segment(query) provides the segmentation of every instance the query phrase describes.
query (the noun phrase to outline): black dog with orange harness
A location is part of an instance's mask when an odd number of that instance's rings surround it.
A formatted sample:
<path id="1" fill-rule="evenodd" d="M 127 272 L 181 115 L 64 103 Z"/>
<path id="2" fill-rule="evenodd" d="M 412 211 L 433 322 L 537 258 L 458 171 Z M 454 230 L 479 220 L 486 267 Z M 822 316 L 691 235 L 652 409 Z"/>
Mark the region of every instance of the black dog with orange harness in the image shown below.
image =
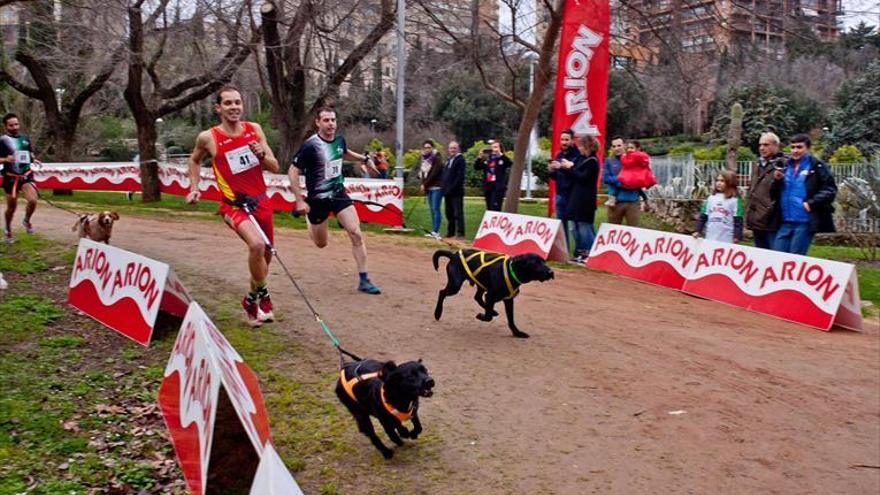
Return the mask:
<path id="1" fill-rule="evenodd" d="M 355 419 L 361 432 L 366 435 L 387 460 L 393 457 L 393 451 L 385 446 L 376 434 L 370 416 L 376 417 L 391 440 L 399 446 L 403 445 L 402 437 L 415 440 L 422 431 L 422 426 L 418 415 L 419 397 L 432 397 L 435 383 L 420 360 L 405 362 L 398 366 L 392 360 L 384 363 L 374 360 L 367 359 L 345 364 L 340 369 L 340 376 L 336 386 L 336 394 Z M 412 421 L 412 430 L 407 429 L 402 423 Z"/>

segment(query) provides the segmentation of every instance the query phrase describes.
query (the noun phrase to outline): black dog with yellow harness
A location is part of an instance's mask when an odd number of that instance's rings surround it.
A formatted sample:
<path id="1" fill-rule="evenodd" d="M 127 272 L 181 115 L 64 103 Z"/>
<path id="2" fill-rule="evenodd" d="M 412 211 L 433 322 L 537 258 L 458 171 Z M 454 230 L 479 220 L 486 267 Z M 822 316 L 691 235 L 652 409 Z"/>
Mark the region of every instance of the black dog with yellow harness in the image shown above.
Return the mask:
<path id="1" fill-rule="evenodd" d="M 434 315 L 438 321 L 442 315 L 444 298 L 458 293 L 465 280 L 478 287 L 474 298 L 484 311 L 476 316 L 479 320 L 488 322 L 498 315 L 493 306 L 498 302 L 503 300 L 509 327 L 515 337 L 528 338 L 528 334 L 519 330 L 515 325 L 513 300 L 518 295 L 520 286 L 535 280 L 542 282 L 554 278 L 553 272 L 539 255 L 531 254 L 511 256 L 472 249 L 465 249 L 455 252 L 444 250 L 437 250 L 432 257 L 435 270 L 439 270 L 439 257 L 446 257 L 450 260 L 446 267 L 447 275 L 447 285 L 439 293 Z"/>
<path id="2" fill-rule="evenodd" d="M 418 415 L 419 397 L 432 397 L 435 384 L 421 360 L 405 362 L 398 366 L 393 361 L 383 362 L 366 359 L 342 365 L 336 387 L 336 394 L 355 419 L 361 432 L 366 435 L 387 460 L 393 456 L 393 451 L 385 446 L 376 434 L 370 416 L 376 417 L 391 440 L 400 447 L 404 444 L 401 437 L 415 440 L 422 431 L 422 426 Z M 402 423 L 412 421 L 412 430 L 407 429 Z"/>

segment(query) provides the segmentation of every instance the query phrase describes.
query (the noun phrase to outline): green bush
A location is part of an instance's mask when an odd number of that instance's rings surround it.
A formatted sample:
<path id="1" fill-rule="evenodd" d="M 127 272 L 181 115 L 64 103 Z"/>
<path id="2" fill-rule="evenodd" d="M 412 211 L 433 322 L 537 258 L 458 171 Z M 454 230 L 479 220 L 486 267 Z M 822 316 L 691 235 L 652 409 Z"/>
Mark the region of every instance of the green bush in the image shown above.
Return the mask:
<path id="1" fill-rule="evenodd" d="M 693 143 L 685 143 L 671 147 L 668 151 L 668 154 L 683 154 L 692 153 L 695 151 L 696 147 Z"/>
<path id="2" fill-rule="evenodd" d="M 843 145 L 838 148 L 831 156 L 829 160 L 831 164 L 847 163 L 854 162 L 864 162 L 865 158 L 857 147 L 853 145 Z"/>
<path id="3" fill-rule="evenodd" d="M 715 145 L 717 146 L 705 147 L 697 147 L 692 152 L 695 160 L 718 161 L 726 160 L 727 149 L 725 145 Z M 738 148 L 736 160 L 739 161 L 751 161 L 756 159 L 756 155 L 748 148 L 742 146 Z"/>
<path id="4" fill-rule="evenodd" d="M 113 140 L 104 148 L 100 151 L 100 157 L 102 161 L 117 162 L 122 162 L 131 161 L 135 152 L 129 149 L 127 145 L 121 140 Z"/>

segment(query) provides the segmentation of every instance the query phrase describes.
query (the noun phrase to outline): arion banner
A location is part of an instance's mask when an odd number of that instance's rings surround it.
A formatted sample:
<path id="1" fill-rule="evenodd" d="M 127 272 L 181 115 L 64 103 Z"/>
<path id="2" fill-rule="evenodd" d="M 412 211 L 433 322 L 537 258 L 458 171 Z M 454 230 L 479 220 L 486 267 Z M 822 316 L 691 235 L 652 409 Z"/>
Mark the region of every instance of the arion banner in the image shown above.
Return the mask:
<path id="1" fill-rule="evenodd" d="M 860 299 L 855 266 L 851 264 L 733 244 L 701 240 L 693 271 L 683 288 L 684 292 L 811 326 L 828 331 L 834 323 L 855 330 L 862 330 Z"/>
<path id="2" fill-rule="evenodd" d="M 67 302 L 108 327 L 145 346 L 149 345 L 156 319 L 160 310 L 182 318 L 186 313 L 191 297 L 167 264 L 112 246 L 82 238 L 79 244 L 73 265 Z"/>
<path id="3" fill-rule="evenodd" d="M 272 446 L 268 417 L 256 375 L 196 302 L 191 302 L 169 359 L 159 393 L 159 404 L 188 487 L 193 494 L 239 492 L 243 482 L 251 493 L 302 495 L 301 491 Z"/>
<path id="4" fill-rule="evenodd" d="M 691 294 L 828 331 L 835 324 L 855 330 L 862 330 L 859 289 L 855 267 L 850 264 L 739 245 L 705 240 L 684 235 L 605 223 L 601 226 L 586 266 L 676 289 Z"/>
<path id="5" fill-rule="evenodd" d="M 681 290 L 693 269 L 698 249 L 698 241 L 692 237 L 661 231 L 604 223 L 600 227 L 590 253 L 587 263 L 589 268 L 611 272 L 665 287 Z"/>
<path id="6" fill-rule="evenodd" d="M 564 235 L 561 228 L 561 221 L 556 219 L 492 211 L 486 211 L 481 221 L 473 242 L 475 248 L 512 255 L 531 253 L 537 254 L 543 258 L 558 261 L 567 261 L 568 259 Z"/>
<path id="7" fill-rule="evenodd" d="M 120 162 L 116 163 L 47 163 L 33 166 L 36 185 L 43 189 L 59 189 L 137 192 L 141 190 L 140 173 L 138 164 Z M 403 225 L 403 190 L 401 182 L 391 179 L 347 179 L 343 182 L 348 194 L 352 199 L 362 221 L 396 226 Z M 162 163 L 158 170 L 161 193 L 185 196 L 190 190 L 189 172 L 186 166 Z M 267 187 L 267 196 L 275 210 L 290 211 L 296 206 L 293 193 L 289 191 L 289 181 L 288 176 L 263 172 Z M 213 171 L 209 168 L 202 168 L 200 186 L 203 199 L 217 201 L 222 199 Z"/>
<path id="8" fill-rule="evenodd" d="M 563 16 L 552 122 L 552 155 L 556 156 L 559 149 L 559 133 L 565 129 L 572 129 L 576 135 L 593 135 L 600 141 L 600 150 L 604 150 L 609 62 L 610 4 L 608 0 L 566 0 Z M 552 216 L 555 208 L 555 181 L 550 182 L 549 209 L 548 214 Z"/>

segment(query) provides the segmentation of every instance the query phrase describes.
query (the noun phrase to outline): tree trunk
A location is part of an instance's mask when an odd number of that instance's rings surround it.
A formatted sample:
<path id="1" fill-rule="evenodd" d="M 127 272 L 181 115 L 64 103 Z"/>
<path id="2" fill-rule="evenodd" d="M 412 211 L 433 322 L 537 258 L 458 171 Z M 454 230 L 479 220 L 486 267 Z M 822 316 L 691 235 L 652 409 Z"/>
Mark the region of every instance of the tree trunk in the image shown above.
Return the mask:
<path id="1" fill-rule="evenodd" d="M 519 204 L 521 180 L 527 157 L 527 152 L 531 131 L 537 121 L 544 94 L 551 78 L 551 62 L 555 53 L 556 43 L 560 33 L 563 13 L 564 0 L 560 0 L 551 16 L 551 20 L 547 27 L 540 49 L 538 64 L 535 71 L 535 78 L 532 92 L 527 100 L 518 131 L 514 151 L 514 163 L 508 179 L 506 199 L 502 208 L 504 212 L 517 213 Z"/>
<path id="2" fill-rule="evenodd" d="M 157 202 L 161 199 L 160 186 L 158 175 L 158 163 L 156 149 L 157 132 L 156 131 L 155 120 L 149 112 L 145 118 L 140 118 L 136 119 L 138 140 L 138 147 L 140 155 L 140 172 L 143 202 Z"/>

